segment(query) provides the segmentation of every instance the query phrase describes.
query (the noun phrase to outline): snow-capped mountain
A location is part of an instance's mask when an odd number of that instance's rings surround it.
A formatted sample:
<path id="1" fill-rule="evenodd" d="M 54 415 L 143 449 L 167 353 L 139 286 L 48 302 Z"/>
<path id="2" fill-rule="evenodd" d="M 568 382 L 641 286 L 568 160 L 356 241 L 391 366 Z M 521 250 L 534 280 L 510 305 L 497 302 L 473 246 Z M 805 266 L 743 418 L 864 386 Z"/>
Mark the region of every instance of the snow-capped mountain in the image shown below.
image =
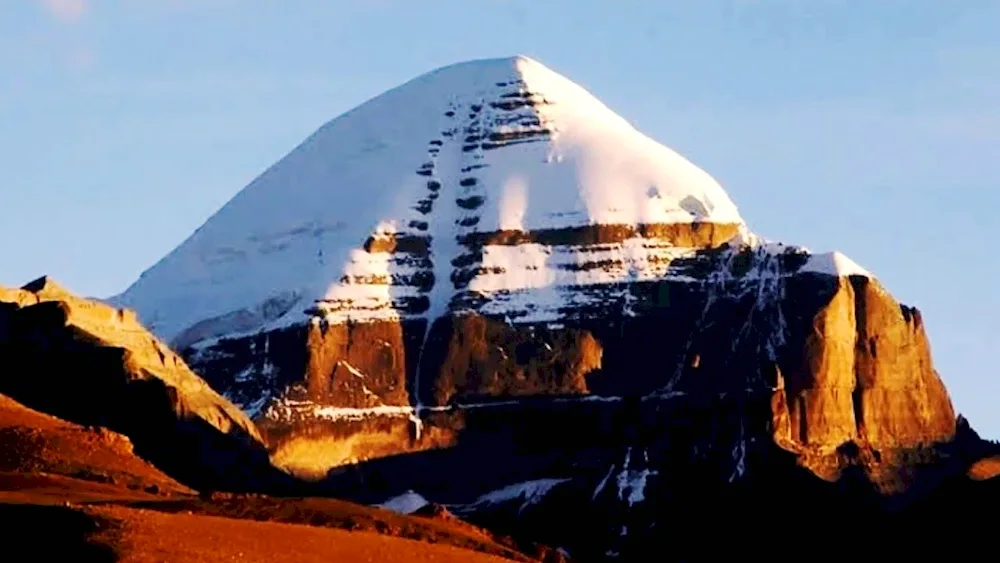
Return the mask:
<path id="1" fill-rule="evenodd" d="M 138 309 L 151 329 L 182 347 L 209 338 L 301 323 L 310 316 L 334 322 L 440 316 L 471 296 L 486 300 L 484 312 L 551 320 L 580 296 L 563 288 L 666 277 L 674 259 L 729 240 L 746 229 L 735 205 L 715 180 L 681 156 L 638 131 L 579 86 L 532 59 L 519 57 L 463 63 L 433 71 L 371 100 L 333 120 L 245 188 L 176 249 L 147 271 L 114 302 Z M 841 258 L 822 257 L 827 268 L 858 268 Z"/>
<path id="2" fill-rule="evenodd" d="M 593 533 L 588 539 L 615 555 L 633 538 L 653 535 L 662 502 L 693 482 L 736 486 L 767 474 L 785 453 L 823 479 L 834 480 L 857 465 L 883 492 L 908 490 L 896 469 L 910 460 L 903 453 L 950 439 L 956 429 L 952 405 L 932 364 L 920 312 L 898 304 L 871 274 L 840 253 L 816 254 L 755 236 L 719 183 L 689 161 L 638 131 L 578 85 L 527 57 L 459 63 L 421 76 L 334 119 L 260 176 L 112 302 L 136 310 L 141 320 L 178 350 L 211 385 L 256 418 L 271 448 L 273 462 L 297 474 L 340 481 L 349 465 L 372 477 L 359 488 L 387 497 L 407 491 L 472 512 L 486 510 L 514 490 L 520 503 L 512 519 L 557 506 L 595 513 L 615 524 L 610 536 Z"/>
<path id="3" fill-rule="evenodd" d="M 649 248 L 643 235 L 659 226 L 696 223 L 718 224 L 720 233 L 707 235 L 714 243 L 728 238 L 743 221 L 724 190 L 708 175 L 677 154 L 640 133 L 580 87 L 531 59 L 521 57 L 456 64 L 417 78 L 329 122 L 230 201 L 186 241 L 148 271 L 117 300 L 140 309 L 149 326 L 167 338 L 192 343 L 208 337 L 303 321 L 303 309 L 316 306 L 314 313 L 332 321 L 441 316 L 459 291 L 487 294 L 604 282 L 661 276 L 674 251 L 668 239 Z M 610 260 L 622 261 L 621 267 L 609 270 L 560 268 Z M 581 252 L 579 238 L 589 236 L 603 246 Z M 515 311 L 515 304 L 492 304 L 496 310 Z M 597 233 L 596 225 L 612 227 L 617 233 Z"/>

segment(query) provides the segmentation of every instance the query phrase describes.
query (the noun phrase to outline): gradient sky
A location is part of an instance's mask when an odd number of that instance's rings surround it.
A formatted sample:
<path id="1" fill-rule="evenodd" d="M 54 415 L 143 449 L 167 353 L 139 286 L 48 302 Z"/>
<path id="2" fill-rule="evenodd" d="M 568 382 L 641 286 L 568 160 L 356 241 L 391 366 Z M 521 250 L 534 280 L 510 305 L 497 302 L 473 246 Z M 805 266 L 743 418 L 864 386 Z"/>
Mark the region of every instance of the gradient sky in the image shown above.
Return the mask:
<path id="1" fill-rule="evenodd" d="M 897 298 L 922 310 L 931 339 L 933 355 L 957 406 L 985 436 L 1000 438 L 1000 386 L 995 359 L 1000 348 L 1000 304 L 996 245 L 1000 243 L 1000 45 L 1000 2 L 983 0 L 501 1 L 9 0 L 0 9 L 0 284 L 17 285 L 50 273 L 74 291 L 100 298 L 117 293 L 188 235 L 241 188 L 326 121 L 393 86 L 439 66 L 468 59 L 526 54 L 582 84 L 639 128 L 705 168 L 726 187 L 752 228 L 761 235 L 822 251 L 839 249 L 876 274 Z"/>

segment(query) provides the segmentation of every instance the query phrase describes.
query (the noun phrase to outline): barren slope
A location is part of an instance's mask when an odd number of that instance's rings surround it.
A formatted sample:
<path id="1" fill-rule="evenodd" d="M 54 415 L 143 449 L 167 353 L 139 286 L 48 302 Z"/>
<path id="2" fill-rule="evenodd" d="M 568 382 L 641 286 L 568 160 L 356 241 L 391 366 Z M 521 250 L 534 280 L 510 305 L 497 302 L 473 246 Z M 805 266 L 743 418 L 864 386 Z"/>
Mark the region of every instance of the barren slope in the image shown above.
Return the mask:
<path id="1" fill-rule="evenodd" d="M 264 522 L 191 514 L 172 514 L 113 505 L 78 507 L 11 505 L 0 504 L 0 517 L 13 524 L 7 530 L 14 532 L 5 541 L 5 552 L 18 560 L 42 560 L 54 557 L 81 557 L 88 561 L 200 563 L 229 561 L 273 563 L 277 561 L 318 562 L 340 561 L 349 562 L 374 561 L 394 562 L 479 563 L 510 561 L 497 556 L 474 552 L 449 545 L 432 544 L 365 532 L 357 532 L 295 524 Z M 43 530 L 47 541 L 37 541 Z"/>
<path id="2" fill-rule="evenodd" d="M 26 407 L 0 394 L 0 489 L 8 492 L 38 489 L 54 491 L 84 489 L 110 494 L 116 491 L 115 486 L 133 490 L 144 490 L 169 493 L 188 493 L 192 492 L 134 454 L 131 443 L 127 437 L 100 427 L 89 428 L 67 422 Z M 112 485 L 108 488 L 77 483 L 64 477 Z"/>
<path id="3" fill-rule="evenodd" d="M 495 540 L 491 534 L 463 523 L 404 516 L 333 499 L 289 499 L 218 494 L 202 499 L 134 454 L 128 438 L 101 427 L 83 427 L 28 408 L 0 394 L 0 517 L 8 524 L 1 533 L 7 554 L 24 554 L 24 559 L 67 555 L 95 561 L 273 561 L 277 560 L 316 561 L 455 561 L 534 560 Z M 43 532 L 50 540 L 40 545 L 35 538 Z"/>
<path id="4" fill-rule="evenodd" d="M 288 477 L 271 467 L 259 433 L 248 417 L 188 368 L 184 361 L 136 321 L 134 313 L 75 296 L 45 276 L 19 289 L 0 289 L 0 391 L 26 405 L 80 424 L 105 426 L 129 437 L 141 456 L 192 487 L 243 488 L 282 483 Z"/>

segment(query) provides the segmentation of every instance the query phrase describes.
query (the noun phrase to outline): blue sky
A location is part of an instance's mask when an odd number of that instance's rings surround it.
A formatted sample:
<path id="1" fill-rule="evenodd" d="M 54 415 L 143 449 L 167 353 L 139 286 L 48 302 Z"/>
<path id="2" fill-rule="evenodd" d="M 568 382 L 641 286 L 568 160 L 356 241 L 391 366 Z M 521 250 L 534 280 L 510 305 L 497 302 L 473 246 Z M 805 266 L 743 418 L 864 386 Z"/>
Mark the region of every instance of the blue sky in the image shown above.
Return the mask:
<path id="1" fill-rule="evenodd" d="M 997 293 L 1000 193 L 1000 1 L 946 0 L 510 1 L 54 0 L 20 0 L 0 6 L 0 253 L 0 284 L 16 285 L 50 273 L 77 292 L 102 297 L 121 291 L 246 184 L 326 121 L 389 88 L 433 68 L 466 59 L 527 54 L 580 83 L 645 132 L 687 156 L 723 183 L 753 229 L 765 236 L 822 250 L 839 249 L 875 273 L 898 298 L 923 310 L 937 363 L 957 406 L 982 433 L 1000 438 L 1000 384 L 994 357 L 1000 346 L 1000 298 Z"/>

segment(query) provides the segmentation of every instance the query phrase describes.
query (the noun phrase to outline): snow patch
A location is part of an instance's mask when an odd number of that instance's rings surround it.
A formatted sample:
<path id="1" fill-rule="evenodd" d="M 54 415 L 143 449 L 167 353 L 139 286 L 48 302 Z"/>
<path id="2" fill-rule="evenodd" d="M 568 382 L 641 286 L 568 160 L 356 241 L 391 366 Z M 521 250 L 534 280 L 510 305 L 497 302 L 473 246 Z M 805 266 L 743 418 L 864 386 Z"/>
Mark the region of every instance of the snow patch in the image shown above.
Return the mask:
<path id="1" fill-rule="evenodd" d="M 271 398 L 270 392 L 266 392 L 256 400 L 242 406 L 242 410 L 246 413 L 249 418 L 256 419 L 261 413 L 268 402 Z"/>
<path id="2" fill-rule="evenodd" d="M 652 470 L 645 468 L 640 470 L 630 469 L 632 454 L 632 449 L 630 446 L 627 451 L 622 470 L 616 477 L 617 491 L 617 496 L 618 500 L 625 501 L 630 507 L 645 500 L 645 491 L 649 477 L 657 475 L 658 471 Z M 648 462 L 648 453 L 644 450 L 643 456 L 645 461 Z"/>
<path id="3" fill-rule="evenodd" d="M 613 464 L 609 468 L 608 472 L 604 476 L 595 489 L 592 495 L 592 500 L 596 500 L 599 495 L 605 488 L 617 465 Z"/>
<path id="4" fill-rule="evenodd" d="M 734 463 L 734 467 L 733 471 L 728 479 L 729 483 L 733 483 L 744 476 L 746 469 L 747 443 L 744 418 L 743 420 L 744 413 L 741 412 L 740 427 L 740 434 L 737 442 L 734 446 L 731 453 Z"/>
<path id="5" fill-rule="evenodd" d="M 497 505 L 520 499 L 522 503 L 518 509 L 519 513 L 529 506 L 538 503 L 555 487 L 571 480 L 567 478 L 549 478 L 522 482 L 510 485 L 483 495 L 469 505 L 462 507 L 461 511 L 475 511 L 487 507 Z"/>
<path id="6" fill-rule="evenodd" d="M 839 252 L 830 252 L 819 254 L 811 254 L 806 263 L 799 271 L 802 272 L 810 272 L 823 274 L 840 277 L 855 276 L 874 277 L 871 273 L 843 254 Z"/>
<path id="7" fill-rule="evenodd" d="M 430 504 L 428 500 L 421 495 L 412 490 L 410 490 L 402 494 L 391 498 L 376 507 L 386 509 L 401 514 L 408 515 L 413 513 Z"/>
<path id="8" fill-rule="evenodd" d="M 348 362 L 344 360 L 340 360 L 336 364 L 344 366 L 347 371 L 353 375 L 358 378 L 364 379 L 366 376 L 356 368 Z"/>

